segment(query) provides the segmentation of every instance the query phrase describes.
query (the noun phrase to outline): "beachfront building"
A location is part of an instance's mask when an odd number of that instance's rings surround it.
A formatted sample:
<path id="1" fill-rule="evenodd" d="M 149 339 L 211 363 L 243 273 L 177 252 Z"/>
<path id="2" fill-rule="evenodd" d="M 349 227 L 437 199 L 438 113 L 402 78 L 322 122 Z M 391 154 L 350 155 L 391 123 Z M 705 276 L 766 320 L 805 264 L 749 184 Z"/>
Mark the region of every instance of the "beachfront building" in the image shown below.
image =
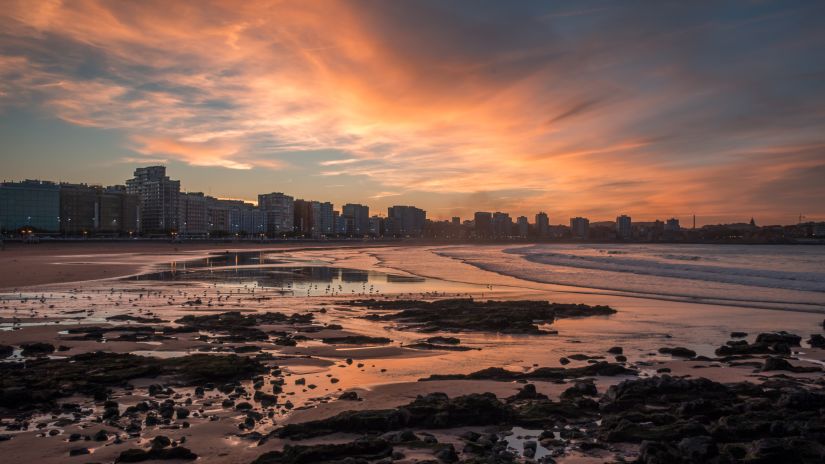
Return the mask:
<path id="1" fill-rule="evenodd" d="M 623 240 L 629 240 L 632 236 L 632 224 L 631 217 L 626 215 L 622 215 L 616 218 L 616 229 L 617 237 Z"/>
<path id="2" fill-rule="evenodd" d="M 516 221 L 518 232 L 518 236 L 521 238 L 528 238 L 529 228 L 528 218 L 525 216 L 519 216 Z"/>
<path id="3" fill-rule="evenodd" d="M 537 237 L 543 239 L 549 237 L 550 233 L 549 219 L 547 214 L 544 212 L 540 212 L 535 215 L 536 233 Z"/>
<path id="4" fill-rule="evenodd" d="M 345 234 L 353 236 L 362 236 L 369 233 L 369 207 L 365 205 L 355 204 L 345 204 L 342 208 L 342 217 L 346 222 Z"/>
<path id="5" fill-rule="evenodd" d="M 146 234 L 164 234 L 178 230 L 179 212 L 180 180 L 171 180 L 166 174 L 166 166 L 151 166 L 136 169 L 133 178 L 126 181 L 126 193 L 137 195 L 139 199 L 141 212 L 139 219 L 139 230 Z"/>
<path id="6" fill-rule="evenodd" d="M 489 238 L 493 236 L 492 212 L 474 212 L 474 228 L 475 236 L 479 238 Z"/>
<path id="7" fill-rule="evenodd" d="M 507 238 L 512 235 L 513 227 L 513 222 L 508 213 L 496 212 L 492 214 L 493 235 L 497 238 Z"/>
<path id="8" fill-rule="evenodd" d="M 26 180 L 21 182 L 6 182 L 0 183 L 0 232 L 6 232 L 23 230 L 35 232 L 57 232 L 60 227 L 60 197 L 59 186 L 52 182 L 33 180 Z"/>
<path id="9" fill-rule="evenodd" d="M 396 237 L 420 237 L 423 233 L 424 228 L 426 221 L 426 211 L 412 206 L 393 206 L 388 209 L 388 215 L 386 219 L 386 235 L 390 235 Z"/>
<path id="10" fill-rule="evenodd" d="M 570 232 L 572 237 L 576 239 L 585 239 L 589 237 L 589 220 L 586 218 L 580 217 L 570 218 Z"/>
<path id="11" fill-rule="evenodd" d="M 279 192 L 274 192 L 267 194 L 258 194 L 258 206 L 261 211 L 263 219 L 265 234 L 272 236 L 276 236 L 294 232 L 294 198 Z"/>

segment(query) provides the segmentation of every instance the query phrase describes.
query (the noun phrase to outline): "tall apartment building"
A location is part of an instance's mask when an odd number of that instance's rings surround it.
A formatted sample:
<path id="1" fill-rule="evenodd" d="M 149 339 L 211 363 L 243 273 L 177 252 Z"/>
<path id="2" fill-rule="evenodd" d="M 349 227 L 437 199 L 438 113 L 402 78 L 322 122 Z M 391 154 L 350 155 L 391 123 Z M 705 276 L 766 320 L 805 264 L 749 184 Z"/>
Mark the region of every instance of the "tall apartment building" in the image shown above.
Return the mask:
<path id="1" fill-rule="evenodd" d="M 626 215 L 622 215 L 616 218 L 616 230 L 618 238 L 624 239 L 624 240 L 632 238 L 632 226 L 631 217 Z"/>
<path id="2" fill-rule="evenodd" d="M 589 219 L 580 217 L 570 218 L 570 228 L 571 234 L 573 238 L 582 239 L 588 238 L 589 234 Z"/>
<path id="3" fill-rule="evenodd" d="M 98 188 L 89 186 L 85 184 L 65 184 L 60 184 L 59 194 L 60 198 L 60 233 L 67 235 L 80 235 L 92 233 L 98 229 L 99 220 L 98 211 Z"/>
<path id="4" fill-rule="evenodd" d="M 28 180 L 20 182 L 6 182 L 0 183 L 0 231 L 12 231 L 24 228 L 29 228 L 37 232 L 58 232 L 60 225 L 60 199 L 59 186 L 52 182 L 32 180 Z"/>
<path id="5" fill-rule="evenodd" d="M 380 237 L 385 235 L 386 231 L 385 229 L 386 221 L 382 218 L 376 215 L 370 216 L 369 225 L 369 234 L 373 237 Z"/>
<path id="6" fill-rule="evenodd" d="M 493 235 L 500 238 L 512 236 L 513 223 L 511 218 L 508 213 L 499 212 L 495 212 L 492 217 L 493 229 Z"/>
<path id="7" fill-rule="evenodd" d="M 518 236 L 521 238 L 528 238 L 529 227 L 528 218 L 525 216 L 519 216 L 517 219 Z"/>
<path id="8" fill-rule="evenodd" d="M 127 193 L 134 194 L 140 198 L 141 214 L 139 221 L 139 228 L 141 232 L 150 234 L 165 233 L 178 229 L 179 212 L 178 208 L 180 192 L 180 181 L 170 179 L 166 174 L 166 168 L 162 166 L 152 166 L 136 169 L 133 178 L 126 181 L 126 187 Z"/>
<path id="9" fill-rule="evenodd" d="M 492 213 L 488 212 L 476 212 L 474 215 L 475 235 L 480 238 L 489 238 L 493 236 L 493 232 Z"/>
<path id="10" fill-rule="evenodd" d="M 140 206 L 139 199 L 136 195 L 128 194 L 124 185 L 117 185 L 104 188 L 98 190 L 98 227 L 97 232 L 102 233 L 109 233 L 134 234 L 138 233 L 138 220 L 140 216 Z"/>
<path id="11" fill-rule="evenodd" d="M 423 233 L 426 220 L 426 211 L 420 209 L 413 206 L 393 206 L 388 209 L 388 215 L 386 221 L 386 234 L 398 237 L 420 237 Z"/>
<path id="12" fill-rule="evenodd" d="M 318 233 L 322 236 L 331 235 L 335 233 L 334 226 L 335 226 L 334 221 L 333 204 L 329 202 L 317 202 L 312 202 L 313 214 L 317 224 L 316 228 Z"/>
<path id="13" fill-rule="evenodd" d="M 539 212 L 539 213 L 535 215 L 536 233 L 538 238 L 547 238 L 550 234 L 549 219 L 547 214 L 543 212 Z"/>
<path id="14" fill-rule="evenodd" d="M 294 226 L 294 198 L 279 192 L 274 192 L 267 194 L 258 194 L 258 206 L 261 211 L 263 217 L 264 227 L 264 233 L 273 236 L 293 232 Z"/>
<path id="15" fill-rule="evenodd" d="M 179 232 L 184 237 L 201 237 L 206 236 L 209 231 L 209 224 L 207 212 L 208 208 L 208 198 L 201 192 L 181 193 L 179 200 Z"/>
<path id="16" fill-rule="evenodd" d="M 345 204 L 342 208 L 342 215 L 346 221 L 346 234 L 349 235 L 362 236 L 369 233 L 369 207 L 364 205 L 356 204 Z"/>

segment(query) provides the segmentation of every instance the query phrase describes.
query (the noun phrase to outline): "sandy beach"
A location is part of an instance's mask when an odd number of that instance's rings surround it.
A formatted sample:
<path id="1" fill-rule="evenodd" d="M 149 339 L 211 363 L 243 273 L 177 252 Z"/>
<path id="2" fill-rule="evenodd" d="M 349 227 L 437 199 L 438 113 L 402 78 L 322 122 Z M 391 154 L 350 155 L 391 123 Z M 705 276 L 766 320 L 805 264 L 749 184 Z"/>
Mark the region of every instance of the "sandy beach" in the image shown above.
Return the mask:
<path id="1" fill-rule="evenodd" d="M 601 462 L 607 459 L 635 459 L 646 452 L 637 440 L 626 440 L 616 427 L 609 408 L 600 412 L 593 399 L 609 404 L 605 392 L 654 379 L 704 379 L 723 388 L 746 383 L 782 382 L 785 388 L 821 389 L 825 351 L 812 345 L 822 328 L 822 313 L 779 310 L 690 302 L 524 280 L 444 256 L 444 247 L 305 246 L 243 247 L 137 243 L 12 246 L 0 253 L 4 285 L 0 293 L 0 346 L 10 347 L 5 368 L 23 363 L 50 371 L 18 404 L 29 406 L 18 411 L 8 403 L 22 380 L 20 371 L 7 371 L 0 447 L 6 456 L 24 462 L 81 462 L 90 452 L 96 461 L 113 462 L 133 447 L 150 453 L 154 436 L 162 435 L 197 454 L 199 462 L 248 463 L 268 453 L 280 453 L 286 445 L 300 445 L 319 453 L 325 443 L 347 443 L 366 434 L 383 457 L 388 445 L 399 456 L 392 462 L 451 461 L 446 450 L 455 450 L 461 460 L 503 448 L 478 448 L 466 437 L 493 433 L 523 463 L 526 439 L 509 438 L 531 433 L 542 462 Z M 352 414 L 384 415 L 394 411 L 432 411 L 404 427 L 435 441 L 425 446 L 378 435 L 395 429 L 386 424 L 363 430 Z M 68 375 L 66 362 L 107 366 L 124 377 L 105 381 L 104 389 L 74 380 L 60 388 L 57 403 L 40 404 L 37 393 Z M 458 412 L 470 399 L 507 412 L 509 420 L 466 420 Z M 240 371 L 210 365 L 222 358 L 250 364 Z M 702 387 L 681 383 L 683 397 L 702 398 Z M 427 420 L 434 410 L 445 416 L 443 425 Z M 334 422 L 334 435 L 315 435 Z M 522 312 L 532 305 L 536 313 L 520 320 Z M 145 458 L 166 459 L 167 450 Z M 66 402 L 79 405 L 76 409 L 59 409 Z M 432 304 L 432 312 L 410 319 Z M 533 408 L 551 408 L 535 417 Z"/>

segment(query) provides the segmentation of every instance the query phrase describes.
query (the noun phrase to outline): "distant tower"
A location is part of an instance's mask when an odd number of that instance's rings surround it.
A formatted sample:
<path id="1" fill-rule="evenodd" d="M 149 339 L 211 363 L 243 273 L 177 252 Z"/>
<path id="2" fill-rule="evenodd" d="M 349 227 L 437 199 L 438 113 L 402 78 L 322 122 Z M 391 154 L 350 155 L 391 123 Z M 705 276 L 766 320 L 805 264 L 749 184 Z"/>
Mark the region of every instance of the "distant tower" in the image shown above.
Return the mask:
<path id="1" fill-rule="evenodd" d="M 693 227 L 692 227 L 695 231 L 696 227 L 696 216 L 694 213 L 693 218 Z"/>

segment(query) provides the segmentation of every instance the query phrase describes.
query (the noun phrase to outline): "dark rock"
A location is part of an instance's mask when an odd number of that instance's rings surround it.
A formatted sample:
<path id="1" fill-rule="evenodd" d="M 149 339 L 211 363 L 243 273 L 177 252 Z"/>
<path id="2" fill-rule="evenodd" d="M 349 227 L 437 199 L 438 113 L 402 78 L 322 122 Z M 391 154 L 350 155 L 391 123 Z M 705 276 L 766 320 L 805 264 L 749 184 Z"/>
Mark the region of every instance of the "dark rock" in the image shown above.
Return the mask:
<path id="1" fill-rule="evenodd" d="M 51 354 L 55 351 L 55 347 L 52 344 L 36 342 L 37 343 L 25 343 L 20 345 L 22 350 L 21 355 L 25 357 L 29 357 L 44 356 Z"/>
<path id="2" fill-rule="evenodd" d="M 696 356 L 696 352 L 687 348 L 683 347 L 664 347 L 659 349 L 659 353 L 668 354 L 674 357 L 692 358 Z"/>
<path id="3" fill-rule="evenodd" d="M 755 342 L 758 344 L 763 343 L 770 345 L 780 343 L 792 346 L 799 346 L 802 339 L 800 336 L 782 331 L 781 332 L 765 333 L 760 333 L 757 337 Z"/>
<path id="4" fill-rule="evenodd" d="M 275 451 L 266 453 L 258 457 L 252 464 L 322 464 L 326 463 L 357 464 L 373 461 L 391 456 L 393 448 L 387 441 L 379 439 L 370 439 L 368 440 L 359 440 L 351 443 L 337 444 L 322 444 L 311 446 L 301 446 L 285 445 L 283 451 Z"/>
<path id="5" fill-rule="evenodd" d="M 821 368 L 812 366 L 811 367 L 795 366 L 791 364 L 786 360 L 782 358 L 770 357 L 765 360 L 765 362 L 762 371 L 788 371 L 798 373 L 820 372 Z"/>
<path id="6" fill-rule="evenodd" d="M 387 344 L 392 342 L 391 339 L 384 337 L 375 337 L 360 335 L 352 335 L 354 336 L 331 337 L 323 338 L 321 341 L 326 344 L 351 344 L 355 345 L 370 344 Z"/>
<path id="7" fill-rule="evenodd" d="M 597 362 L 586 366 L 577 368 L 554 368 L 542 367 L 529 372 L 516 372 L 494 367 L 467 374 L 435 374 L 420 381 L 441 380 L 497 380 L 506 381 L 529 380 L 562 380 L 568 378 L 599 376 L 636 375 L 637 371 L 629 369 L 619 364 L 604 362 Z"/>
<path id="8" fill-rule="evenodd" d="M 825 337 L 819 334 L 812 334 L 808 342 L 811 347 L 821 348 L 825 348 Z"/>
<path id="9" fill-rule="evenodd" d="M 611 354 L 619 355 L 623 354 L 623 348 L 618 346 L 615 346 L 608 349 L 607 352 Z"/>
<path id="10" fill-rule="evenodd" d="M 470 299 L 446 299 L 433 301 L 407 300 L 360 300 L 348 302 L 352 305 L 363 306 L 376 310 L 397 311 L 389 314 L 367 316 L 371 319 L 396 321 L 420 332 L 451 331 L 471 331 L 544 335 L 550 333 L 539 328 L 536 322 L 551 323 L 557 318 L 566 317 L 578 317 L 614 314 L 615 310 L 606 306 L 594 306 L 550 303 L 546 301 L 477 301 Z"/>
<path id="11" fill-rule="evenodd" d="M 743 338 L 748 336 L 748 333 L 744 332 L 731 332 L 730 335 L 730 337 L 735 338 Z"/>
<path id="12" fill-rule="evenodd" d="M 519 391 L 517 394 L 509 398 L 508 401 L 525 400 L 543 399 L 547 399 L 547 396 L 539 393 L 536 390 L 535 385 L 531 384 L 525 384 Z"/>
<path id="13" fill-rule="evenodd" d="M 341 394 L 338 399 L 341 400 L 352 401 L 356 401 L 360 400 L 359 396 L 358 396 L 357 392 L 353 391 L 349 391 Z"/>
<path id="14" fill-rule="evenodd" d="M 193 460 L 197 459 L 197 455 L 185 447 L 178 446 L 169 448 L 153 448 L 148 451 L 136 448 L 123 451 L 115 460 L 115 463 L 125 462 L 127 463 L 142 462 L 150 460 Z"/>
<path id="15" fill-rule="evenodd" d="M 562 365 L 566 365 L 570 363 L 571 362 L 568 358 L 564 357 L 563 357 L 559 359 L 560 364 Z"/>
<path id="16" fill-rule="evenodd" d="M 461 342 L 459 338 L 453 337 L 436 336 L 434 337 L 430 337 L 426 339 L 426 342 L 434 344 L 451 345 L 457 345 Z"/>
<path id="17" fill-rule="evenodd" d="M 88 448 L 84 447 L 79 447 L 75 448 L 71 448 L 69 451 L 69 456 L 75 456 L 86 455 L 90 454 L 90 450 Z"/>
<path id="18" fill-rule="evenodd" d="M 3 359 L 11 356 L 12 355 L 14 350 L 13 346 L 5 345 L 0 344 L 0 359 Z"/>

